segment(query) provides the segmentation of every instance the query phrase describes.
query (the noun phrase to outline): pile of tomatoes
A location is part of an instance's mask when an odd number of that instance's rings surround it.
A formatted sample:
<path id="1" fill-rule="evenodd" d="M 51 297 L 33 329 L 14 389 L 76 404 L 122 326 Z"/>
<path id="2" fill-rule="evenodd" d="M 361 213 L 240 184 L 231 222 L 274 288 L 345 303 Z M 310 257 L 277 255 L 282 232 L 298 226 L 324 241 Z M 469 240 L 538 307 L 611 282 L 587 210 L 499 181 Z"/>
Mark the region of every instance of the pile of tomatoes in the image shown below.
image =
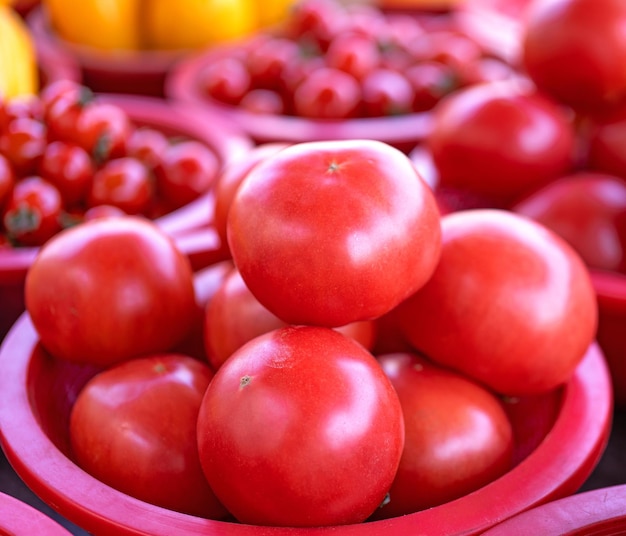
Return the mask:
<path id="1" fill-rule="evenodd" d="M 96 97 L 85 87 L 73 82 L 64 80 L 48 86 L 34 97 L 0 101 L 0 226 L 2 243 L 13 246 L 40 246 L 61 229 L 103 214 L 129 214 L 155 218 L 185 205 L 207 191 L 215 181 L 220 165 L 218 157 L 210 147 L 196 140 L 175 137 L 154 127 L 134 124 L 131 110 Z"/>
<path id="2" fill-rule="evenodd" d="M 334 0 L 305 0 L 295 4 L 287 19 L 272 32 L 261 33 L 222 50 L 210 51 L 198 77 L 199 87 L 206 96 L 221 103 L 260 113 L 280 114 L 319 119 L 342 119 L 358 117 L 376 117 L 407 114 L 429 110 L 444 96 L 461 87 L 487 80 L 508 78 L 513 70 L 456 28 L 449 18 L 433 15 L 423 21 L 411 16 L 387 14 L 373 6 L 358 4 L 345 5 Z"/>
<path id="3" fill-rule="evenodd" d="M 318 526 L 354 523 L 410 513 L 458 498 L 500 477 L 514 464 L 515 437 L 505 400 L 547 392 L 567 382 L 594 338 L 597 311 L 594 293 L 583 261 L 564 241 L 537 223 L 503 210 L 471 210 L 441 215 L 434 195 L 405 154 L 380 141 L 349 140 L 258 147 L 241 164 L 219 175 L 215 203 L 225 191 L 225 224 L 230 258 L 194 275 L 186 258 L 152 221 L 135 217 L 101 218 L 63 231 L 44 244 L 28 273 L 25 288 L 26 306 L 43 347 L 55 358 L 94 367 L 95 374 L 78 395 L 70 416 L 69 431 L 73 460 L 101 481 L 144 501 L 194 515 L 258 525 Z"/>

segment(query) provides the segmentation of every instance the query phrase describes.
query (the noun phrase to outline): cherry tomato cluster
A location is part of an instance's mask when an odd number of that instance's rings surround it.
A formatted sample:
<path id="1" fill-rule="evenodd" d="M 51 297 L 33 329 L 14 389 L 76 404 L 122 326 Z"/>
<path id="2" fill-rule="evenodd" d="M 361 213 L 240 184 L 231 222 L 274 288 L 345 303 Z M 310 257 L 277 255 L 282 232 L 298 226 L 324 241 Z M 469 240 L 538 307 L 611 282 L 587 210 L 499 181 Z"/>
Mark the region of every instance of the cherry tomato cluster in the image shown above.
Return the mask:
<path id="1" fill-rule="evenodd" d="M 207 96 L 220 102 L 254 112 L 290 115 L 309 118 L 337 119 L 399 115 L 429 110 L 445 95 L 460 87 L 486 80 L 507 78 L 512 70 L 503 62 L 485 52 L 477 43 L 456 29 L 451 21 L 440 22 L 433 16 L 430 25 L 414 17 L 386 14 L 373 6 L 347 5 L 331 0 L 304 0 L 295 4 L 286 21 L 272 33 L 256 35 L 217 54 L 210 55 L 199 76 L 199 85 Z"/>
<path id="2" fill-rule="evenodd" d="M 149 125 L 135 125 L 132 119 L 132 111 L 95 97 L 88 88 L 74 82 L 63 80 L 47 86 L 36 96 L 0 102 L 0 202 L 2 239 L 5 243 L 16 246 L 40 246 L 63 228 L 105 214 L 129 214 L 155 218 L 189 203 L 211 187 L 219 170 L 219 159 L 212 149 L 196 140 L 173 136 Z"/>
<path id="3" fill-rule="evenodd" d="M 467 210 L 441 216 L 433 193 L 405 153 L 376 140 L 350 140 L 261 146 L 219 175 L 215 203 L 222 206 L 230 258 L 193 274 L 185 257 L 152 221 L 131 216 L 90 221 L 55 236 L 42 247 L 26 278 L 26 306 L 43 347 L 55 358 L 94 368 L 94 375 L 78 394 L 70 416 L 69 431 L 73 459 L 99 480 L 141 500 L 193 515 L 257 525 L 316 526 L 356 523 L 406 514 L 459 498 L 503 475 L 515 463 L 516 439 L 509 411 L 512 400 L 543 394 L 566 383 L 594 338 L 597 311 L 594 293 L 583 261 L 562 239 L 536 222 L 503 210 Z"/>

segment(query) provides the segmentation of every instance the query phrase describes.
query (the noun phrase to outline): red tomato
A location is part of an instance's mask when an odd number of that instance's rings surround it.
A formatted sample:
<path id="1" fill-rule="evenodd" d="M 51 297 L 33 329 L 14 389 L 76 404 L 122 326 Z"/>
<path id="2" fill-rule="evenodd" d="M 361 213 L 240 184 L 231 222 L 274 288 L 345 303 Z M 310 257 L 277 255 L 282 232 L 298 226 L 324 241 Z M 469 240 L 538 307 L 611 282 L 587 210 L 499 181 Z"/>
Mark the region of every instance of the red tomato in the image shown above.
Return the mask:
<path id="1" fill-rule="evenodd" d="M 440 253 L 440 228 L 438 207 L 431 190 L 421 178 L 409 158 L 389 145 L 372 139 L 301 143 L 285 148 L 265 159 L 251 170 L 237 191 L 228 215 L 227 232 L 231 254 L 246 284 L 261 303 L 277 316 L 289 323 L 340 326 L 359 320 L 371 319 L 385 313 L 424 284 L 433 272 Z"/>
<path id="2" fill-rule="evenodd" d="M 511 468 L 514 442 L 512 426 L 500 400 L 491 392 L 464 376 L 435 365 L 422 357 L 408 353 L 379 355 L 379 362 L 398 393 L 405 421 L 405 446 L 399 467 L 389 493 L 389 499 L 375 513 L 375 518 L 386 518 L 408 514 L 445 503 L 464 496 L 495 480 Z"/>
<path id="3" fill-rule="evenodd" d="M 88 195 L 87 204 L 91 207 L 103 204 L 116 206 L 128 214 L 146 214 L 151 207 L 154 189 L 154 180 L 151 172 L 147 166 L 138 159 L 130 157 L 121 157 L 108 161 L 95 172 Z"/>
<path id="4" fill-rule="evenodd" d="M 18 181 L 13 188 L 7 202 L 3 216 L 3 221 L 5 232 L 10 239 L 23 246 L 40 246 L 62 229 L 61 218 L 63 206 L 60 192 L 55 186 L 38 176 L 29 176 Z"/>
<path id="5" fill-rule="evenodd" d="M 325 55 L 325 62 L 328 67 L 335 68 L 344 71 L 358 79 L 362 79 L 368 73 L 379 66 L 381 59 L 381 53 L 376 42 L 373 38 L 357 33 L 345 33 L 338 36 L 330 43 Z"/>
<path id="6" fill-rule="evenodd" d="M 404 75 L 411 85 L 413 93 L 412 109 L 415 113 L 430 110 L 446 95 L 457 88 L 457 76 L 452 68 L 439 62 L 433 61 L 421 61 L 409 67 L 404 71 Z"/>
<path id="7" fill-rule="evenodd" d="M 146 127 L 140 127 L 133 130 L 129 135 L 126 141 L 125 152 L 127 156 L 133 157 L 141 161 L 150 169 L 154 169 L 160 161 L 161 156 L 168 146 L 169 141 L 166 135 L 161 131 L 154 128 Z"/>
<path id="8" fill-rule="evenodd" d="M 241 100 L 239 104 L 240 108 L 250 112 L 261 114 L 270 114 L 279 115 L 285 113 L 286 107 L 282 96 L 279 91 L 268 89 L 259 88 L 250 90 Z"/>
<path id="9" fill-rule="evenodd" d="M 355 77 L 341 70 L 327 67 L 320 67 L 309 74 L 296 88 L 293 97 L 294 114 L 302 117 L 322 119 L 341 119 L 352 118 L 360 115 L 360 107 L 362 94 L 360 85 Z"/>
<path id="10" fill-rule="evenodd" d="M 482 84 L 459 90 L 446 97 L 434 111 L 432 129 L 426 140 L 443 186 L 458 188 L 493 199 L 494 204 L 504 205 L 555 178 L 569 169 L 573 162 L 574 144 L 573 126 L 564 111 L 555 104 L 527 87 L 509 82 L 496 82 Z"/>
<path id="11" fill-rule="evenodd" d="M 552 230 L 565 239 L 581 256 L 588 266 L 601 269 L 622 271 L 626 273 L 626 184 L 623 179 L 608 174 L 589 172 L 579 172 L 572 175 L 565 176 L 549 184 L 512 207 L 514 212 L 531 218 Z"/>
<path id="12" fill-rule="evenodd" d="M 209 518 L 220 518 L 226 516 L 226 511 L 216 498 L 204 477 L 199 458 L 196 437 L 196 424 L 201 401 L 213 375 L 208 366 L 193 358 L 178 354 L 149 355 L 119 364 L 97 374 L 91 378 L 79 393 L 71 412 L 69 430 L 72 451 L 78 464 L 87 472 L 107 485 L 143 501 L 176 511 Z"/>
<path id="13" fill-rule="evenodd" d="M 199 75 L 199 84 L 204 93 L 208 96 L 212 98 L 225 103 L 234 105 L 238 104 L 246 93 L 251 87 L 251 77 L 244 60 L 236 57 L 224 57 L 208 63 Z"/>
<path id="14" fill-rule="evenodd" d="M 532 3 L 526 12 L 522 42 L 522 62 L 528 74 L 539 88 L 562 102 L 582 111 L 598 111 L 626 99 L 626 71 L 623 67 L 626 62 L 626 35 L 623 28 L 626 23 L 626 3 L 621 0 L 545 0 Z"/>
<path id="15" fill-rule="evenodd" d="M 249 171 L 258 163 L 269 156 L 288 146 L 287 143 L 274 142 L 276 143 L 266 143 L 253 147 L 246 155 L 228 162 L 220 172 L 216 180 L 214 214 L 215 226 L 223 243 L 226 243 L 227 239 L 226 233 L 228 212 L 232 201 L 239 186 Z"/>
<path id="16" fill-rule="evenodd" d="M 16 182 L 17 178 L 11 164 L 6 157 L 0 154 L 0 210 L 4 209 Z"/>
<path id="17" fill-rule="evenodd" d="M 61 194 L 66 207 L 70 207 L 85 201 L 95 172 L 95 167 L 88 153 L 81 147 L 72 143 L 60 141 L 51 141 L 45 148 L 39 166 L 40 175 L 56 186 Z"/>
<path id="18" fill-rule="evenodd" d="M 59 140 L 77 143 L 79 141 L 76 129 L 76 125 L 79 117 L 84 107 L 94 99 L 93 94 L 89 88 L 81 85 L 76 85 L 73 87 L 63 88 L 59 87 L 59 91 L 44 101 L 44 119 L 48 129 L 48 135 L 50 140 Z"/>
<path id="19" fill-rule="evenodd" d="M 99 163 L 124 156 L 126 141 L 132 130 L 132 123 L 127 113 L 119 106 L 104 102 L 92 101 L 85 106 L 77 117 L 76 128 L 77 143 L 82 147 Z"/>
<path id="20" fill-rule="evenodd" d="M 333 330 L 315 327 L 301 326 L 283 328 L 255 338 L 232 355 L 216 373 L 204 397 L 198 419 L 198 435 L 200 460 L 208 480 L 219 499 L 240 522 L 261 525 L 298 526 L 317 526 L 357 523 L 366 519 L 383 500 L 396 473 L 404 442 L 403 414 L 396 393 L 377 362 L 362 346 Z"/>
<path id="21" fill-rule="evenodd" d="M 42 246 L 27 275 L 25 285 L 25 304 L 43 345 L 53 356 L 71 361 L 108 365 L 142 354 L 167 351 L 186 337 L 196 310 L 191 267 L 187 258 L 177 249 L 172 240 L 150 221 L 138 216 L 97 219 L 62 231 Z"/>
<path id="22" fill-rule="evenodd" d="M 317 45 L 322 51 L 326 50 L 330 42 L 345 29 L 347 21 L 344 6 L 333 0 L 303 0 L 295 3 L 286 22 L 286 35 L 293 39 L 304 39 Z"/>
<path id="23" fill-rule="evenodd" d="M 157 182 L 157 189 L 160 195 L 170 209 L 174 209 L 183 206 L 196 199 L 201 195 L 207 193 L 216 180 L 220 166 L 220 162 L 215 152 L 205 144 L 195 140 L 186 140 L 168 145 L 161 155 L 160 161 L 154 171 Z"/>
<path id="24" fill-rule="evenodd" d="M 624 149 L 626 142 L 626 105 L 602 118 L 597 117 L 590 121 L 587 143 L 587 159 L 586 164 L 589 169 L 616 175 L 626 180 L 626 153 Z"/>
<path id="25" fill-rule="evenodd" d="M 300 53 L 298 44 L 290 39 L 278 37 L 274 37 L 262 41 L 258 46 L 251 49 L 248 55 L 246 62 L 247 69 L 250 74 L 251 84 L 254 88 L 277 89 L 281 74 L 285 66 L 298 61 Z"/>
<path id="26" fill-rule="evenodd" d="M 21 117 L 15 119 L 9 123 L 5 132 L 0 135 L 0 154 L 4 155 L 11 163 L 16 172 L 21 176 L 36 173 L 44 151 L 46 146 L 46 136 L 47 132 L 45 124 L 38 120 L 28 117 Z"/>
<path id="27" fill-rule="evenodd" d="M 427 283 L 400 306 L 403 331 L 412 346 L 436 362 L 462 372 L 501 393 L 508 395 L 535 394 L 553 389 L 569 379 L 594 337 L 597 324 L 597 306 L 595 293 L 583 261 L 567 243 L 552 231 L 527 218 L 502 210 L 477 209 L 457 212 L 442 217 L 442 254 L 437 268 Z"/>
<path id="28" fill-rule="evenodd" d="M 372 117 L 402 115 L 412 112 L 414 96 L 413 87 L 405 75 L 392 69 L 379 68 L 373 70 L 362 79 L 362 90 L 363 114 Z"/>

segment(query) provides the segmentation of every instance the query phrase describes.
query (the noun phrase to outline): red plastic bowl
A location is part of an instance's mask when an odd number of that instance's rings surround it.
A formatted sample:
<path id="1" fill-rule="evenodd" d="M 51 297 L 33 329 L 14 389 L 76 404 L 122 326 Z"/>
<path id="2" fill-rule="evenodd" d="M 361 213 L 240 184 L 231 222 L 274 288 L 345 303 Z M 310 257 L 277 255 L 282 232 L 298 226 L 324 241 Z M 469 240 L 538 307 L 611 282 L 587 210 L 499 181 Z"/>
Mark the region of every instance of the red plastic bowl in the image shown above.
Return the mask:
<path id="1" fill-rule="evenodd" d="M 36 534 L 50 536 L 71 536 L 71 533 L 55 521 L 33 507 L 5 493 L 0 492 L 0 535 L 15 536 L 30 536 Z"/>
<path id="2" fill-rule="evenodd" d="M 332 120 L 310 119 L 284 115 L 253 113 L 234 106 L 223 104 L 203 94 L 197 81 L 205 66 L 217 57 L 229 54 L 231 47 L 225 45 L 183 58 L 170 72 L 165 83 L 165 93 L 170 99 L 194 104 L 199 107 L 224 116 L 237 125 L 257 143 L 280 142 L 296 143 L 310 141 L 340 139 L 376 139 L 390 144 L 407 153 L 429 132 L 431 116 L 428 112 L 389 117 Z"/>
<path id="3" fill-rule="evenodd" d="M 537 397 L 523 399 L 508 405 L 517 440 L 515 467 L 502 477 L 465 497 L 424 511 L 392 519 L 328 528 L 295 529 L 291 528 L 259 527 L 229 522 L 208 520 L 177 513 L 144 503 L 110 488 L 84 472 L 69 457 L 68 421 L 71 405 L 78 391 L 95 372 L 92 368 L 55 360 L 42 349 L 28 315 L 24 313 L 12 328 L 0 348 L 0 442 L 7 458 L 17 473 L 34 492 L 61 515 L 90 532 L 101 535 L 205 536 L 308 536 L 332 534 L 336 536 L 393 536 L 401 534 L 458 535 L 477 534 L 527 509 L 574 493 L 588 477 L 599 460 L 608 441 L 612 416 L 612 398 L 609 374 L 601 352 L 594 342 L 569 382 L 561 388 Z"/>
<path id="4" fill-rule="evenodd" d="M 45 11 L 40 5 L 33 8 L 27 16 L 26 21 L 36 44 L 39 55 L 39 63 L 44 71 L 55 69 L 53 56 L 61 58 L 63 62 L 76 65 L 80 73 L 81 82 L 95 91 L 128 94 L 135 94 L 162 97 L 164 93 L 164 84 L 167 74 L 176 61 L 180 59 L 183 53 L 177 52 L 152 50 L 148 51 L 104 51 L 68 42 L 56 35 L 49 25 Z"/>
<path id="5" fill-rule="evenodd" d="M 127 111 L 135 124 L 155 127 L 169 135 L 180 135 L 201 141 L 214 150 L 222 164 L 252 148 L 252 142 L 236 128 L 210 113 L 196 110 L 182 103 L 169 103 L 158 98 L 138 96 L 99 95 L 100 99 L 114 103 Z M 182 247 L 190 257 L 195 269 L 223 257 L 223 247 L 212 225 L 212 191 L 207 193 L 191 203 L 155 220 L 162 229 L 179 239 Z M 37 253 L 39 248 L 3 248 L 0 252 L 0 337 L 4 335 L 10 326 L 24 309 L 23 296 L 23 283 L 28 269 Z"/>
<path id="6" fill-rule="evenodd" d="M 611 487 L 592 490 L 545 504 L 520 514 L 500 524 L 485 532 L 483 536 L 525 536 L 531 534 L 546 536 L 600 536 L 626 534 L 626 485 L 617 485 Z"/>

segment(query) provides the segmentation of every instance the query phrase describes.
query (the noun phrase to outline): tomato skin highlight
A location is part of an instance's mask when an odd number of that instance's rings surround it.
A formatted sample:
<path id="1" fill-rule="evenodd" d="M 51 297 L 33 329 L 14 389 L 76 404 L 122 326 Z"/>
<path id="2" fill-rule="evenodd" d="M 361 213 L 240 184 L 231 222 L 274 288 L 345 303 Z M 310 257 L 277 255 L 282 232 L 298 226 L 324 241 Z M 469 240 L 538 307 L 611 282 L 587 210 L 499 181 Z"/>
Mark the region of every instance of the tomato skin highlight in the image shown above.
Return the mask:
<path id="1" fill-rule="evenodd" d="M 233 260 L 250 290 L 267 309 L 288 323 L 338 327 L 355 321 L 375 318 L 388 311 L 426 282 L 434 269 L 440 253 L 440 215 L 434 196 L 406 155 L 384 143 L 370 140 L 301 143 L 288 147 L 270 156 L 255 166 L 242 182 L 231 204 L 227 222 L 227 236 Z"/>
<path id="2" fill-rule="evenodd" d="M 315 526 L 357 523 L 365 520 L 383 500 L 396 472 L 404 442 L 404 424 L 397 394 L 372 355 L 351 339 L 327 328 L 291 325 L 257 337 L 239 349 L 217 371 L 204 397 L 198 420 L 198 436 L 200 459 L 209 483 L 225 507 L 242 523 L 283 526 Z"/>

